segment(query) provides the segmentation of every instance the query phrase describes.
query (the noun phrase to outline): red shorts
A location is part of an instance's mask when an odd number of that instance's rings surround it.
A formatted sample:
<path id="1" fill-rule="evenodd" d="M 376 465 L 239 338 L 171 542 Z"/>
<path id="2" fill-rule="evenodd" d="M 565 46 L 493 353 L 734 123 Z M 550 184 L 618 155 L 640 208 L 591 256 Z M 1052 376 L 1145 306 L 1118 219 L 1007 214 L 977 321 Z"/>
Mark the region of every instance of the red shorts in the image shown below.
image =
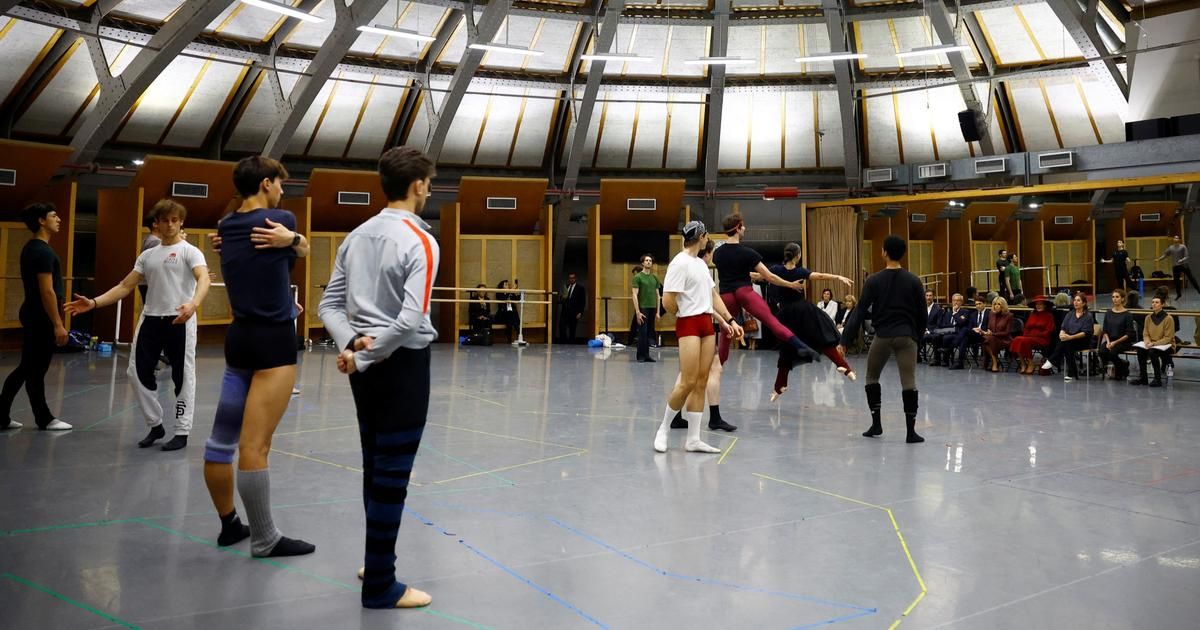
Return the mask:
<path id="1" fill-rule="evenodd" d="M 714 335 L 714 326 L 711 314 L 703 314 L 678 318 L 675 325 L 677 339 L 681 339 L 685 337 L 698 337 L 702 338 Z"/>

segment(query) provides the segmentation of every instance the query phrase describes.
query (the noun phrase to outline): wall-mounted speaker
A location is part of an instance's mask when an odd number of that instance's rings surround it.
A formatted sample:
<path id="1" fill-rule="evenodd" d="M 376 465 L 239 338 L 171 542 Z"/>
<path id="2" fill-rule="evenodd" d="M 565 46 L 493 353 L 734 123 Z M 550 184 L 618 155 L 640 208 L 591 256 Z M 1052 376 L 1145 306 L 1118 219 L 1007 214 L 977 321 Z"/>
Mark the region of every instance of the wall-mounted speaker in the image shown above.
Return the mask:
<path id="1" fill-rule="evenodd" d="M 960 128 L 965 142 L 978 142 L 981 138 L 981 133 L 978 120 L 979 119 L 977 110 L 967 109 L 958 113 Z"/>

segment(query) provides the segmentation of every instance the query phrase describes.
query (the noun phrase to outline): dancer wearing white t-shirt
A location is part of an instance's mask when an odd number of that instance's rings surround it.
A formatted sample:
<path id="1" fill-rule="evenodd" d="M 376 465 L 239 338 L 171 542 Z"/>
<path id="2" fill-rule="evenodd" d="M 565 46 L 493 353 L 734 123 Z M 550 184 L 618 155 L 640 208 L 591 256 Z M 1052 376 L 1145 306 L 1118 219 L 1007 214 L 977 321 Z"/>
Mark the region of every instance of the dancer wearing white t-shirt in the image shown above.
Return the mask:
<path id="1" fill-rule="evenodd" d="M 654 440 L 654 450 L 666 453 L 671 421 L 686 406 L 683 416 L 688 422 L 685 450 L 692 452 L 717 453 L 722 451 L 701 441 L 699 433 L 705 398 L 705 390 L 716 346 L 712 317 L 715 309 L 722 331 L 736 341 L 741 338 L 743 331 L 720 299 L 709 269 L 699 256 L 701 251 L 712 248 L 704 224 L 693 220 L 683 228 L 684 249 L 673 258 L 668 268 L 663 288 L 663 304 L 668 313 L 676 314 L 676 331 L 679 347 L 681 377 L 669 395 L 663 418 Z"/>
<path id="2" fill-rule="evenodd" d="M 79 296 L 64 309 L 73 316 L 116 303 L 128 296 L 144 280 L 148 288 L 142 314 L 135 331 L 128 373 L 136 388 L 139 403 L 150 430 L 148 435 L 137 444 L 145 449 L 165 436 L 162 404 L 158 399 L 155 372 L 160 355 L 164 353 L 169 358 L 176 399 L 174 436 L 161 449 L 168 452 L 186 447 L 194 413 L 195 385 L 195 354 L 197 334 L 196 312 L 207 295 L 211 282 L 206 262 L 201 251 L 182 238 L 182 227 L 187 210 L 179 203 L 164 198 L 150 211 L 162 244 L 143 251 L 136 260 L 134 268 L 118 285 L 96 298 Z"/>

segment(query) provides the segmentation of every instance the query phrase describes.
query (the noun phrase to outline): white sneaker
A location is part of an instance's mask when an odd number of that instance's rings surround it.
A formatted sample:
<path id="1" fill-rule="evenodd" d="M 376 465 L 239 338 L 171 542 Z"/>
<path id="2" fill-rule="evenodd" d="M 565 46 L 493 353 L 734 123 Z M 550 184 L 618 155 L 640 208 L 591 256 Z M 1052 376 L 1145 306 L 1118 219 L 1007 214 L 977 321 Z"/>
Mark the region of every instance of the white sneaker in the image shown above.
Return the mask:
<path id="1" fill-rule="evenodd" d="M 54 419 L 45 427 L 41 430 L 52 431 L 67 431 L 73 429 L 73 425 L 63 422 L 58 419 Z"/>
<path id="2" fill-rule="evenodd" d="M 298 387 L 294 387 L 291 393 L 294 396 L 300 395 L 302 390 Z"/>
<path id="3" fill-rule="evenodd" d="M 23 424 L 19 422 L 14 420 L 10 420 L 8 425 L 4 430 L 11 430 L 23 428 Z"/>
<path id="4" fill-rule="evenodd" d="M 1076 379 L 1068 375 L 1063 377 L 1064 382 L 1070 382 L 1075 380 Z"/>
<path id="5" fill-rule="evenodd" d="M 1168 366 L 1165 371 L 1165 374 L 1167 378 L 1173 378 L 1173 366 Z"/>

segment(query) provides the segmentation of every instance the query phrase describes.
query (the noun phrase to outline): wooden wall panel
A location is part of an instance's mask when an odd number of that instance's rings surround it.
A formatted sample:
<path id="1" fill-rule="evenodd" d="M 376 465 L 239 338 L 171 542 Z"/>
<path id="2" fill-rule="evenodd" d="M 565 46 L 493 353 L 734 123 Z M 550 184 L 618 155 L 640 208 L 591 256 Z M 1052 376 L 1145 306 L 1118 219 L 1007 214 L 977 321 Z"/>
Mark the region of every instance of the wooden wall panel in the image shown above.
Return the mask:
<path id="1" fill-rule="evenodd" d="M 132 269 L 140 248 L 140 233 L 142 222 L 142 191 L 138 188 L 98 190 L 96 240 L 96 257 L 104 263 L 96 265 L 95 286 L 106 289 L 117 284 Z M 93 331 L 102 339 L 111 340 L 116 323 L 116 307 L 97 310 L 93 319 Z M 127 301 L 122 309 L 120 338 L 127 342 L 132 340 L 135 310 L 133 301 Z"/>
<path id="2" fill-rule="evenodd" d="M 458 199 L 461 216 L 460 230 L 462 234 L 494 234 L 527 235 L 532 234 L 542 217 L 543 203 L 548 183 L 547 179 L 474 177 L 463 177 L 460 181 Z M 486 210 L 487 197 L 513 197 L 517 199 L 517 209 L 509 211 Z"/>
<path id="3" fill-rule="evenodd" d="M 297 326 L 297 333 L 301 339 L 307 339 L 309 335 L 310 323 L 315 319 L 319 321 L 319 316 L 316 312 L 319 306 L 319 300 L 309 300 L 313 290 L 312 286 L 310 253 L 310 257 L 298 258 L 292 270 L 291 282 L 299 288 L 298 303 L 304 307 L 305 311 L 299 319 Z M 300 198 L 284 199 L 281 204 L 282 208 L 291 212 L 296 216 L 297 226 L 296 231 L 310 239 L 311 247 L 311 198 L 302 197 Z M 210 260 L 210 265 L 215 264 Z"/>
<path id="4" fill-rule="evenodd" d="M 313 169 L 304 194 L 311 200 L 310 229 L 320 232 L 349 232 L 379 212 L 387 203 L 380 185 L 378 173 L 374 171 L 360 171 L 329 169 Z M 338 204 L 338 191 L 351 192 L 368 192 L 371 196 L 370 205 L 348 205 Z"/>
<path id="5" fill-rule="evenodd" d="M 599 218 L 602 224 L 601 234 L 611 234 L 617 230 L 654 230 L 676 232 L 684 212 L 683 197 L 685 180 L 647 180 L 603 179 L 600 188 Z M 656 211 L 627 211 L 627 200 L 631 198 L 652 198 L 656 200 Z M 720 232 L 720 226 L 707 226 L 710 232 Z"/>
<path id="6" fill-rule="evenodd" d="M 1179 202 L 1140 202 L 1126 203 L 1123 209 L 1124 235 L 1130 237 L 1155 237 L 1164 236 L 1169 237 L 1175 234 L 1182 234 L 1181 228 L 1182 216 L 1178 214 Z M 1159 221 L 1140 221 L 1141 215 L 1151 213 L 1157 213 L 1161 216 Z M 1116 239 L 1109 239 L 1109 251 L 1111 252 Z"/>
<path id="7" fill-rule="evenodd" d="M 219 220 L 229 210 L 231 200 L 237 195 L 232 180 L 235 164 L 231 162 L 150 155 L 144 161 L 128 188 L 132 189 L 143 188 L 144 211 L 149 211 L 158 200 L 171 197 L 172 182 L 184 182 L 208 184 L 208 198 L 181 198 L 175 199 L 188 208 L 187 226 L 198 228 L 215 228 Z"/>
<path id="8" fill-rule="evenodd" d="M 869 273 L 873 273 L 884 268 L 885 262 L 882 252 L 883 242 L 888 235 L 893 234 L 893 220 L 889 217 L 872 217 L 864 222 L 863 230 L 864 234 L 863 246 L 868 247 L 868 251 L 862 253 L 862 259 L 869 262 L 869 266 L 865 269 Z M 860 276 L 849 276 L 857 282 L 862 281 Z"/>
<path id="9" fill-rule="evenodd" d="M 0 186 L 0 221 L 19 221 L 20 210 L 31 202 L 39 200 L 38 196 L 45 188 L 54 174 L 65 162 L 72 152 L 72 147 L 11 140 L 0 140 L 0 168 L 17 170 L 16 186 Z"/>
<path id="10" fill-rule="evenodd" d="M 440 208 L 440 225 L 439 242 L 441 258 L 436 286 L 448 287 L 471 286 L 462 284 L 459 276 L 458 265 L 453 262 L 459 260 L 459 214 L 457 204 L 447 203 Z M 460 324 L 459 309 L 448 305 L 439 309 L 437 319 L 439 336 L 438 341 L 457 343 L 457 331 Z M 434 296 L 445 299 L 457 295 L 447 292 L 436 292 Z"/>
<path id="11" fill-rule="evenodd" d="M 1022 267 L 1039 267 L 1044 265 L 1044 239 L 1042 222 L 1040 220 L 1020 222 L 1021 242 L 1020 257 Z M 1023 287 L 1026 294 L 1030 298 L 1045 294 L 1047 287 L 1045 271 L 1035 274 L 1031 273 L 1023 274 Z"/>

